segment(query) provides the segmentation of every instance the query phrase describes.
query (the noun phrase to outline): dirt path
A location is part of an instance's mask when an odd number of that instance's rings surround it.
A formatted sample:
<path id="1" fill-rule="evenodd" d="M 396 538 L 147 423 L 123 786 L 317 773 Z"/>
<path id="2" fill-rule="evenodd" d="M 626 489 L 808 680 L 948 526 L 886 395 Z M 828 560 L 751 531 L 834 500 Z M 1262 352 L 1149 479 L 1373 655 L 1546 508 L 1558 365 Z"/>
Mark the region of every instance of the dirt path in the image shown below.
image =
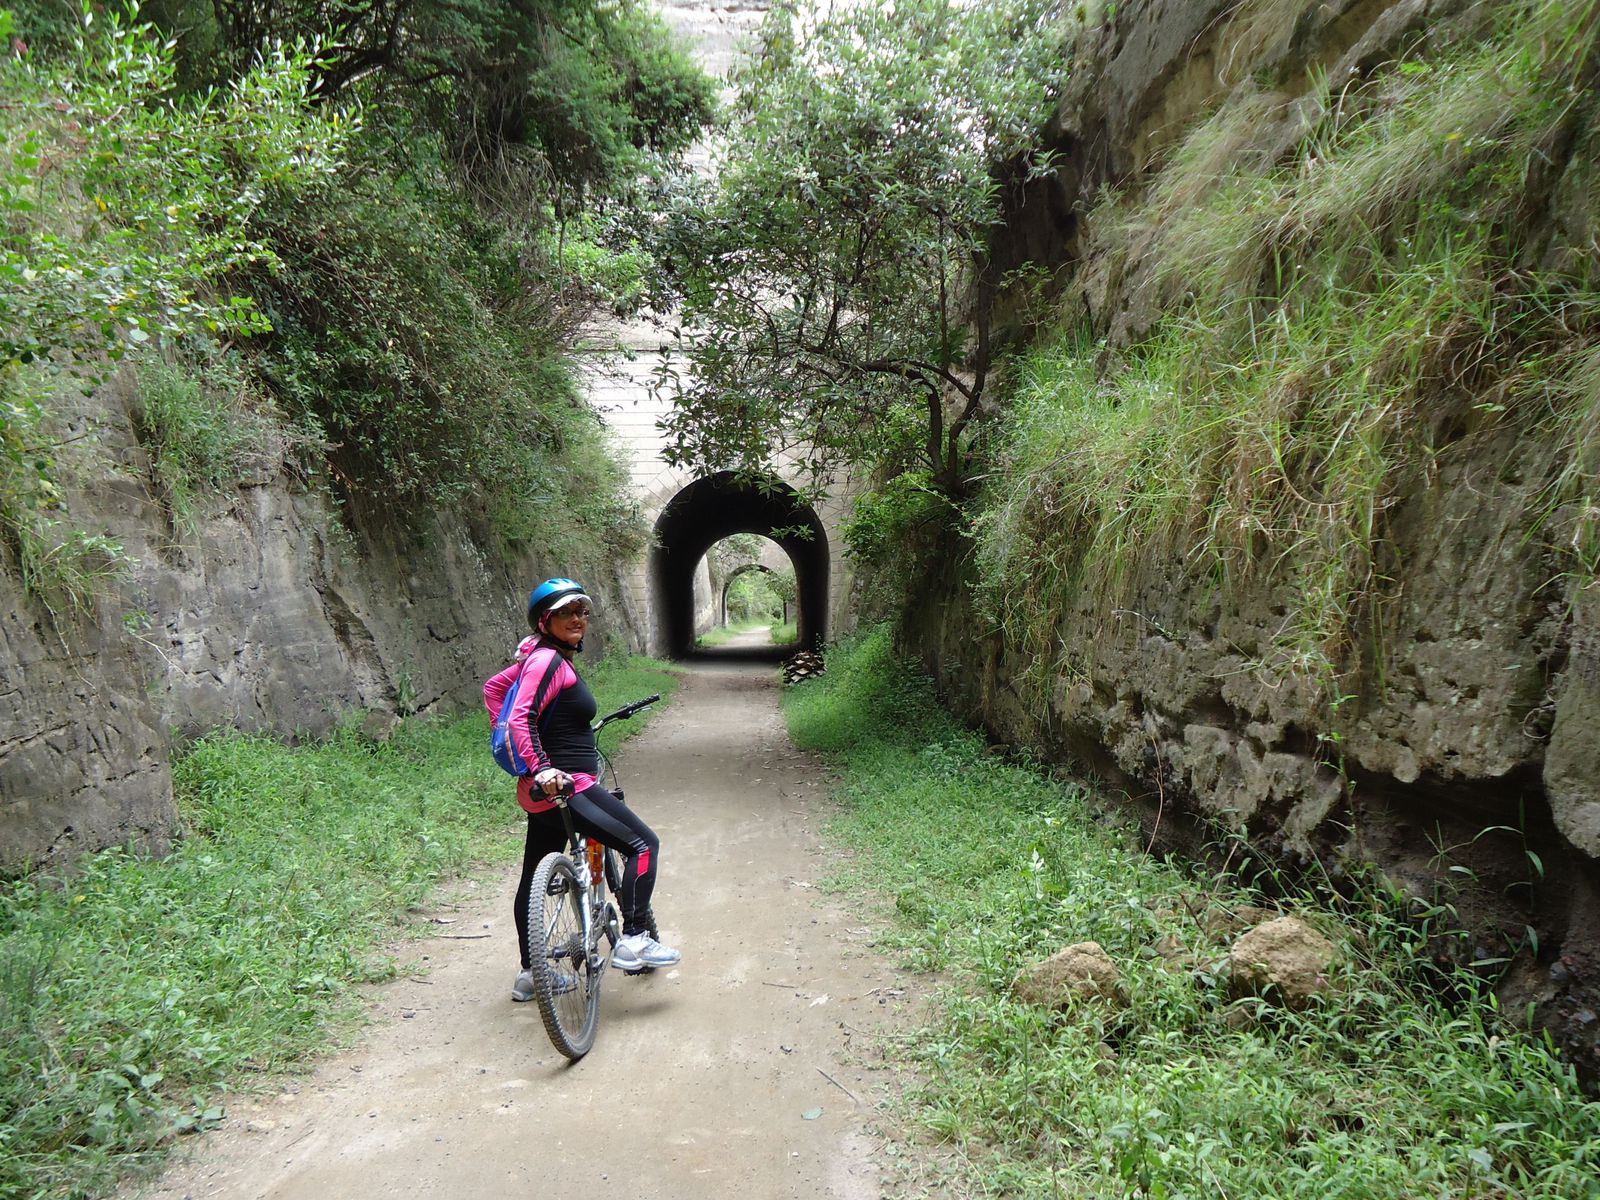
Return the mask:
<path id="1" fill-rule="evenodd" d="M 907 1016 L 903 982 L 870 948 L 866 920 L 812 885 L 830 866 L 817 837 L 826 785 L 814 763 L 789 745 L 778 710 L 775 673 L 769 665 L 692 667 L 670 708 L 625 747 L 618 764 L 622 784 L 662 837 L 662 873 L 655 904 L 665 939 L 684 951 L 681 967 L 639 978 L 608 977 L 597 1048 L 572 1067 L 551 1048 L 534 1005 L 509 1002 L 516 965 L 510 914 L 511 879 L 437 915 L 452 921 L 416 947 L 420 973 L 376 991 L 373 1024 L 356 1047 L 259 1101 L 235 1097 L 226 1126 L 196 1141 L 187 1159 L 133 1196 L 311 1199 L 399 1196 L 474 1200 L 583 1190 L 583 1195 L 668 1200 L 715 1197 L 869 1200 L 880 1195 L 879 1144 L 867 1129 L 874 1097 L 892 1083 L 871 1042 L 871 1032 Z"/>

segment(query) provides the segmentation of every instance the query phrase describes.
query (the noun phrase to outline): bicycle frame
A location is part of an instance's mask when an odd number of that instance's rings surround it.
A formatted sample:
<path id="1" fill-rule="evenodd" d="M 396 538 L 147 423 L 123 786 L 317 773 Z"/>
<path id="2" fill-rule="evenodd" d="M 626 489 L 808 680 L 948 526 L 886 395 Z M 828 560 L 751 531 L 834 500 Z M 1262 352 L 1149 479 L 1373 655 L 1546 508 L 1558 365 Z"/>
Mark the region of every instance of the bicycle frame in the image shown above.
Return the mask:
<path id="1" fill-rule="evenodd" d="M 582 911 L 584 944 L 591 971 L 598 975 L 609 967 L 609 955 L 602 955 L 599 949 L 601 937 L 608 935 L 613 944 L 621 935 L 620 919 L 614 906 L 608 904 L 606 898 L 607 890 L 603 860 L 606 847 L 597 841 L 593 841 L 574 831 L 564 801 L 561 806 L 567 818 L 569 841 L 573 852 L 571 857 L 586 898 Z"/>
<path id="2" fill-rule="evenodd" d="M 577 1060 L 590 1049 L 597 1027 L 600 982 L 611 963 L 611 953 L 601 946 L 604 938 L 613 949 L 622 936 L 621 916 L 606 894 L 617 889 L 621 878 L 615 851 L 577 831 L 570 812 L 571 786 L 553 795 L 566 828 L 568 852 L 546 854 L 535 874 L 529 900 L 529 951 L 536 975 L 535 994 L 544 1024 L 555 1046 L 570 1059 Z M 612 721 L 627 719 L 661 698 L 657 694 L 607 714 L 591 726 L 595 733 Z M 568 914 L 578 919 L 556 941 L 549 940 L 560 921 L 558 910 L 565 905 L 562 896 L 571 897 Z M 564 976 L 572 985 L 557 986 L 551 962 L 570 962 L 570 970 Z M 647 905 L 643 917 L 651 936 L 656 936 L 654 917 Z M 581 990 L 581 1009 L 569 1009 L 568 997 Z M 546 924 L 546 904 L 554 900 L 553 920 Z M 610 759 L 600 755 L 606 767 L 611 767 Z M 624 972 L 633 975 L 649 967 Z"/>
<path id="3" fill-rule="evenodd" d="M 605 866 L 606 846 L 577 832 L 573 824 L 567 802 L 571 794 L 570 789 L 564 789 L 554 797 L 562 812 L 570 854 L 588 897 L 584 912 L 585 924 L 584 932 L 586 947 L 597 946 L 600 933 L 591 928 L 591 922 L 604 903 L 608 883 L 614 891 L 615 884 L 608 881 Z M 603 765 L 602 770 L 609 770 L 614 785 L 616 781 L 615 769 L 609 758 L 598 747 L 598 733 L 609 723 L 627 719 L 662 699 L 658 693 L 622 707 L 596 720 L 590 728 L 597 738 L 596 747 Z M 610 790 L 620 801 L 624 793 L 618 786 Z M 620 937 L 620 927 L 614 931 Z"/>

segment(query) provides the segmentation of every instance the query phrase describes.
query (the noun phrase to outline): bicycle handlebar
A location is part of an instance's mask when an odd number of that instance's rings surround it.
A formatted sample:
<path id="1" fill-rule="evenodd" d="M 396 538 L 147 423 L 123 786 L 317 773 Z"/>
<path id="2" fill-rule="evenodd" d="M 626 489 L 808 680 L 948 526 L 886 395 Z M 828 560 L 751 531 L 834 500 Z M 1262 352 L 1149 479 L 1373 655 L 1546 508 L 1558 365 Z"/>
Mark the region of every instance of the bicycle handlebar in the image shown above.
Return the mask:
<path id="1" fill-rule="evenodd" d="M 650 705 L 659 701 L 662 696 L 658 693 L 624 706 L 598 719 L 592 726 L 592 731 L 597 732 L 606 725 L 614 721 L 627 719 Z"/>

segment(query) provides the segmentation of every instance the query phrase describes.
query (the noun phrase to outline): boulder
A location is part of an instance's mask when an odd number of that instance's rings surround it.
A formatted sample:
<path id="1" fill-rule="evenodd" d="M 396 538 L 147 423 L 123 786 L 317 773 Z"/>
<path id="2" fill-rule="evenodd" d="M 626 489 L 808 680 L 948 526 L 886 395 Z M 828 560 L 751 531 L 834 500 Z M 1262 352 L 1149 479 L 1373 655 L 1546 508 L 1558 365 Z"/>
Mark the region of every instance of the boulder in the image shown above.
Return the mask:
<path id="1" fill-rule="evenodd" d="M 1063 1010 L 1080 1001 L 1099 1001 L 1119 1010 L 1127 1004 L 1127 998 L 1117 966 L 1097 942 L 1071 944 L 1048 959 L 1019 971 L 1011 985 L 1012 994 L 1024 1002 Z"/>
<path id="2" fill-rule="evenodd" d="M 1271 998 L 1291 1008 L 1303 1005 L 1312 997 L 1329 990 L 1328 972 L 1338 956 L 1335 946 L 1307 923 L 1295 917 L 1279 917 L 1248 931 L 1235 942 L 1229 954 L 1230 991 L 1235 995 L 1259 995 Z"/>
<path id="3" fill-rule="evenodd" d="M 1219 940 L 1236 936 L 1278 916 L 1276 910 L 1252 905 L 1240 905 L 1231 909 L 1219 906 L 1207 907 L 1197 918 L 1201 927 L 1206 933 Z"/>
<path id="4" fill-rule="evenodd" d="M 400 724 L 400 719 L 394 714 L 381 709 L 376 709 L 369 713 L 361 724 L 361 738 L 371 745 L 383 745 L 389 743 Z"/>

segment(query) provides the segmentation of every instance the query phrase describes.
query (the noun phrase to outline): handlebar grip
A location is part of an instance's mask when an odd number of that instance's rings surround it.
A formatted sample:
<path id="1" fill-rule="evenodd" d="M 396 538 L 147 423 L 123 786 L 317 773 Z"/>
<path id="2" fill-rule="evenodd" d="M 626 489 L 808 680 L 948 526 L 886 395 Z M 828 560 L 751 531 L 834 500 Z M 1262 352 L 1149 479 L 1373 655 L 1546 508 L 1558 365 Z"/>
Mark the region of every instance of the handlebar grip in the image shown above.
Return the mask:
<path id="1" fill-rule="evenodd" d="M 605 725 L 613 721 L 628 719 L 637 712 L 661 699 L 661 695 L 658 693 L 624 706 L 602 717 L 591 725 L 592 730 L 597 731 Z"/>
<path id="2" fill-rule="evenodd" d="M 624 719 L 633 715 L 644 708 L 660 699 L 660 695 L 656 694 L 646 698 L 629 704 L 618 710 L 614 716 L 620 719 Z"/>

